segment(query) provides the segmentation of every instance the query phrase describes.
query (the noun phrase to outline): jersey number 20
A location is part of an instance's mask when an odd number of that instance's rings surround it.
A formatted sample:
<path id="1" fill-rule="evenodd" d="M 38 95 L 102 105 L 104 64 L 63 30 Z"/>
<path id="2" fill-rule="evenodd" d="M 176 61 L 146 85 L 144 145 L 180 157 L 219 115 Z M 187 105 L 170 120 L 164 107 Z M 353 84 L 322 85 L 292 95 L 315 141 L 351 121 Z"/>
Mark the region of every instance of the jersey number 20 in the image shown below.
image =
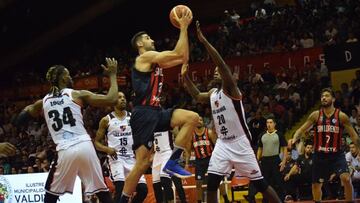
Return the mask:
<path id="1" fill-rule="evenodd" d="M 56 110 L 52 110 L 48 112 L 48 114 L 49 118 L 53 118 L 53 121 L 56 122 L 52 124 L 52 128 L 56 131 L 58 131 L 62 128 L 64 124 L 69 124 L 70 126 L 74 126 L 76 125 L 76 121 L 73 117 L 72 113 L 70 109 L 70 107 L 66 107 L 63 109 L 62 120 L 60 117 L 60 113 Z"/>

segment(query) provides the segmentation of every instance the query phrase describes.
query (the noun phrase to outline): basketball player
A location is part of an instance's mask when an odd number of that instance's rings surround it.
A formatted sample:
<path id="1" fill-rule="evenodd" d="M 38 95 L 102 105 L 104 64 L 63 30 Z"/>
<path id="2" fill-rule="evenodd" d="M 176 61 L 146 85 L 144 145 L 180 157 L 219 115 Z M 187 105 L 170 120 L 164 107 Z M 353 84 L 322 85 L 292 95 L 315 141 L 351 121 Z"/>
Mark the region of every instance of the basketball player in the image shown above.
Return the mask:
<path id="1" fill-rule="evenodd" d="M 184 64 L 182 68 L 182 73 L 186 87 L 189 92 L 197 101 L 206 103 L 210 101 L 215 128 L 218 139 L 211 157 L 208 170 L 207 201 L 210 203 L 217 202 L 217 190 L 222 179 L 226 175 L 230 175 L 232 168 L 235 168 L 235 175 L 246 177 L 250 179 L 254 184 L 258 191 L 262 192 L 265 197 L 271 202 L 281 202 L 274 190 L 265 182 L 258 165 L 254 152 L 251 147 L 250 142 L 251 136 L 245 121 L 244 111 L 242 103 L 242 96 L 233 78 L 230 70 L 217 51 L 207 40 L 201 32 L 199 22 L 196 23 L 199 41 L 203 43 L 216 66 L 214 74 L 215 82 L 221 83 L 217 89 L 213 89 L 205 93 L 200 93 L 187 74 L 188 70 L 188 65 Z"/>
<path id="2" fill-rule="evenodd" d="M 7 156 L 11 156 L 15 155 L 16 151 L 16 147 L 10 143 L 8 142 L 3 142 L 1 143 L 0 144 L 0 155 L 2 154 Z"/>
<path id="3" fill-rule="evenodd" d="M 107 67 L 102 66 L 108 74 L 110 78 L 110 87 L 107 95 L 95 94 L 86 90 L 75 90 L 71 89 L 73 83 L 69 73 L 68 69 L 61 65 L 55 65 L 49 68 L 46 75 L 47 80 L 51 83 L 51 88 L 48 94 L 41 100 L 39 100 L 33 104 L 26 107 L 19 115 L 17 119 L 16 125 L 21 126 L 32 117 L 36 117 L 43 113 L 50 133 L 56 147 L 58 158 L 52 163 L 45 187 L 46 191 L 44 201 L 46 203 L 56 203 L 60 195 L 67 193 L 72 193 L 76 176 L 79 176 L 85 187 L 84 191 L 86 195 L 91 195 L 96 193 L 101 202 L 106 203 L 113 202 L 104 181 L 101 166 L 91 139 L 84 127 L 81 109 L 83 105 L 88 104 L 94 106 L 116 105 L 118 94 L 118 87 L 116 78 L 117 68 L 117 61 L 114 59 L 106 58 Z"/>
<path id="4" fill-rule="evenodd" d="M 217 135 L 213 130 L 209 129 L 204 126 L 203 120 L 200 116 L 200 123 L 195 130 L 193 134 L 192 147 L 195 153 L 195 177 L 196 181 L 197 199 L 198 203 L 203 203 L 203 184 L 206 184 L 206 180 L 205 175 L 208 168 L 211 155 L 217 139 Z M 226 192 L 225 188 L 225 184 L 221 184 L 220 189 L 220 193 L 223 197 L 225 203 L 229 202 Z"/>
<path id="5" fill-rule="evenodd" d="M 113 180 L 115 187 L 115 193 L 114 202 L 119 203 L 125 179 L 128 174 L 135 164 L 135 156 L 132 149 L 133 140 L 131 128 L 129 123 L 130 121 L 130 113 L 126 110 L 127 102 L 124 93 L 119 92 L 119 97 L 113 112 L 110 113 L 101 119 L 99 123 L 99 128 L 96 135 L 95 142 L 95 148 L 100 151 L 104 152 L 108 154 L 108 162 L 110 166 L 111 178 Z M 132 200 L 132 202 L 137 203 L 143 202 L 147 195 L 147 189 L 145 177 L 143 175 L 140 179 L 136 189 L 136 194 Z M 107 145 L 101 144 L 106 139 Z"/>
<path id="6" fill-rule="evenodd" d="M 186 203 L 186 198 L 184 190 L 182 186 L 181 179 L 177 178 L 176 176 L 170 177 L 170 175 L 164 172 L 163 168 L 171 156 L 172 152 L 173 144 L 173 137 L 171 132 L 170 134 L 168 130 L 163 132 L 156 132 L 154 135 L 154 144 L 155 152 L 152 164 L 152 170 L 153 186 L 156 199 L 157 202 L 160 203 L 164 202 L 168 203 L 174 202 L 174 192 L 172 188 L 172 183 L 173 181 L 178 193 L 181 203 Z M 165 202 L 163 199 L 165 196 Z"/>
<path id="7" fill-rule="evenodd" d="M 312 188 L 313 198 L 315 202 L 321 202 L 322 194 L 321 188 L 324 181 L 329 179 L 331 172 L 335 171 L 340 178 L 344 187 L 345 197 L 345 201 L 353 201 L 353 188 L 350 175 L 345 157 L 345 155 L 341 146 L 342 133 L 344 129 L 348 132 L 353 143 L 358 147 L 360 147 L 360 139 L 352 126 L 347 115 L 338 109 L 334 107 L 335 98 L 333 90 L 329 88 L 326 88 L 321 91 L 321 109 L 313 112 L 310 115 L 303 125 L 296 131 L 292 140 L 293 144 L 297 142 L 300 138 L 310 127 L 314 125 L 314 152 L 313 161 Z"/>
<path id="8" fill-rule="evenodd" d="M 187 10 L 183 10 L 182 17 L 176 19 L 180 25 L 180 34 L 178 42 L 173 50 L 160 52 L 155 51 L 154 42 L 146 32 L 140 32 L 134 35 L 132 42 L 133 47 L 138 51 L 139 55 L 135 60 L 134 68 L 132 70 L 132 82 L 135 95 L 134 106 L 130 121 L 134 140 L 133 150 L 135 150 L 136 160 L 136 164 L 126 179 L 122 197 L 122 203 L 127 203 L 130 195 L 135 189 L 140 176 L 147 170 L 151 163 L 150 157 L 153 150 L 154 132 L 159 132 L 166 131 L 177 126 L 181 128 L 175 140 L 173 152 L 169 160 L 165 166 L 164 171 L 172 175 L 182 178 L 191 176 L 191 173 L 185 170 L 178 164 L 178 160 L 182 153 L 186 145 L 191 139 L 191 134 L 199 121 L 199 117 L 197 113 L 181 109 L 162 109 L 160 105 L 160 101 L 163 83 L 163 77 L 162 68 L 170 68 L 188 60 L 189 49 L 188 44 L 187 28 L 191 21 L 192 17 L 191 13 Z"/>

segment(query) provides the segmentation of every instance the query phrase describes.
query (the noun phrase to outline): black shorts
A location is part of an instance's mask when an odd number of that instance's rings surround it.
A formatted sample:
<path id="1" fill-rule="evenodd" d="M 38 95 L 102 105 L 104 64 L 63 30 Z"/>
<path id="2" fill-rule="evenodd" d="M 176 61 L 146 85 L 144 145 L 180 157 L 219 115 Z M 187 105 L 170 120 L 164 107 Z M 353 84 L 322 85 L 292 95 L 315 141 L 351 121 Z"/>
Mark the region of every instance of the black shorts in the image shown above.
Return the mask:
<path id="1" fill-rule="evenodd" d="M 208 158 L 200 159 L 196 159 L 195 162 L 195 179 L 198 180 L 205 180 L 205 175 L 207 172 L 209 164 L 210 158 L 209 156 Z"/>
<path id="2" fill-rule="evenodd" d="M 349 172 L 348 166 L 345 157 L 345 153 L 344 155 L 341 151 L 340 153 L 324 154 L 315 153 L 313 156 L 312 180 L 313 183 L 320 183 L 328 181 L 330 177 L 330 175 L 334 173 L 338 175 L 338 176 L 343 173 Z"/>
<path id="3" fill-rule="evenodd" d="M 161 132 L 170 130 L 171 126 L 170 125 L 172 114 L 174 110 L 173 108 L 167 109 L 158 108 L 146 106 L 136 106 L 132 111 L 130 122 L 134 143 L 132 147 L 134 151 L 142 145 L 143 145 L 149 149 L 151 149 L 153 145 L 154 137 L 154 132 Z"/>

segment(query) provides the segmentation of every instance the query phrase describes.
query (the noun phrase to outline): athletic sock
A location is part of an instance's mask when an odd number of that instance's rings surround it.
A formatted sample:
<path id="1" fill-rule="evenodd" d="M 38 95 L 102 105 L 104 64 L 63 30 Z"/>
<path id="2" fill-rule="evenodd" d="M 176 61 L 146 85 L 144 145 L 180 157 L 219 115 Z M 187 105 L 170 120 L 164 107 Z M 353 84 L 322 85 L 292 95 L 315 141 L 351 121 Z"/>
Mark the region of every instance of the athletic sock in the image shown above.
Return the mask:
<path id="1" fill-rule="evenodd" d="M 184 149 L 175 145 L 174 144 L 174 148 L 172 154 L 170 158 L 170 160 L 175 160 L 179 159 Z"/>

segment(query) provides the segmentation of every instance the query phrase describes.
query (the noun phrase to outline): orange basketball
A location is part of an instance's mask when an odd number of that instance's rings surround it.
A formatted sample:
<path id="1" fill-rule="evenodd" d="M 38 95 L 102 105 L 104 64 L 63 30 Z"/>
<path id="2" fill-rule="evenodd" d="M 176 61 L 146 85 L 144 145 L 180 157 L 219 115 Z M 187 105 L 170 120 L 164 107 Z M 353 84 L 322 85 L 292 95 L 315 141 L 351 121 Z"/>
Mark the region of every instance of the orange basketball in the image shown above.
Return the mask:
<path id="1" fill-rule="evenodd" d="M 186 11 L 189 11 L 192 17 L 192 12 L 190 8 L 184 5 L 178 5 L 174 7 L 171 11 L 169 15 L 170 21 L 174 27 L 180 28 L 180 26 L 179 24 L 176 20 L 175 11 L 177 15 L 180 19 L 181 18 L 183 13 L 186 13 Z"/>

